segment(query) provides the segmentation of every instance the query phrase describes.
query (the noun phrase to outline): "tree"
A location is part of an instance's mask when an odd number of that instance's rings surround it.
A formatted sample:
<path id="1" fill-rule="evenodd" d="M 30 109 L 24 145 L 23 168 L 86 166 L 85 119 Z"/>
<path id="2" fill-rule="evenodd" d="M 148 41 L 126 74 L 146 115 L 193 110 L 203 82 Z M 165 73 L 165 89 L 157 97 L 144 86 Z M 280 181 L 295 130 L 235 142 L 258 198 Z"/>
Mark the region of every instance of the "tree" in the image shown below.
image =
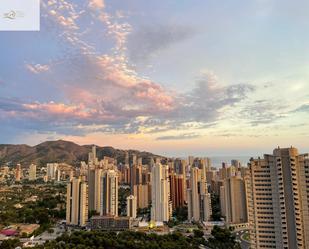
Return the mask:
<path id="1" fill-rule="evenodd" d="M 19 246 L 21 246 L 21 241 L 20 243 L 19 239 L 7 239 L 9 240 L 4 240 L 0 246 L 1 249 L 14 249 Z"/>
<path id="2" fill-rule="evenodd" d="M 182 222 L 187 220 L 188 218 L 188 207 L 186 206 L 181 206 L 183 207 L 178 207 L 174 210 L 173 215 L 177 220 L 178 221 Z"/>
<path id="3" fill-rule="evenodd" d="M 221 228 L 215 225 L 211 232 L 212 237 L 208 239 L 207 243 L 206 243 L 209 248 L 216 249 L 239 249 L 241 248 L 239 243 L 236 242 L 235 237 L 228 228 Z"/>
<path id="4" fill-rule="evenodd" d="M 220 199 L 219 195 L 218 195 L 214 193 L 212 193 L 211 196 L 212 215 L 211 215 L 213 220 L 216 221 L 220 221 L 221 219 L 221 214 Z"/>

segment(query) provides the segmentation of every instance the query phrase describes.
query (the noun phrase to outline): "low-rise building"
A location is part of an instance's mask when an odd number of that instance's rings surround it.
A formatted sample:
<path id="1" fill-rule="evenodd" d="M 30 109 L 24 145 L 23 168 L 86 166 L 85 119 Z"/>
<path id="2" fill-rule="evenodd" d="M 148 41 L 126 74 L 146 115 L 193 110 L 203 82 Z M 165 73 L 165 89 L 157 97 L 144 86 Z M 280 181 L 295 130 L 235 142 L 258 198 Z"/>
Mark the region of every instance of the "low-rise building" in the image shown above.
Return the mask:
<path id="1" fill-rule="evenodd" d="M 133 225 L 133 219 L 130 217 L 126 217 L 106 216 L 95 216 L 90 219 L 90 225 L 92 230 L 108 230 L 119 231 L 131 229 Z"/>

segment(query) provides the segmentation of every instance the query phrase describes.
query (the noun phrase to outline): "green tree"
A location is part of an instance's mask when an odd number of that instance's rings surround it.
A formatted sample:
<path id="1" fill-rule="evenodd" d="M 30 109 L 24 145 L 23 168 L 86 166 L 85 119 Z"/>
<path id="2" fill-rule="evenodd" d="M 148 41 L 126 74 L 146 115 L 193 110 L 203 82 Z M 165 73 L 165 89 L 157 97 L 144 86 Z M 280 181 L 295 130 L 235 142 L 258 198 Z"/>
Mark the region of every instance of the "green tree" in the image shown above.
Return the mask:
<path id="1" fill-rule="evenodd" d="M 215 225 L 211 232 L 212 237 L 208 239 L 207 243 L 206 243 L 209 248 L 216 249 L 239 249 L 241 248 L 239 243 L 236 242 L 235 237 L 228 228 L 221 228 Z"/>
<path id="2" fill-rule="evenodd" d="M 4 240 L 0 245 L 0 249 L 14 249 L 19 246 L 21 246 L 21 242 L 17 239 L 7 239 L 9 240 Z"/>

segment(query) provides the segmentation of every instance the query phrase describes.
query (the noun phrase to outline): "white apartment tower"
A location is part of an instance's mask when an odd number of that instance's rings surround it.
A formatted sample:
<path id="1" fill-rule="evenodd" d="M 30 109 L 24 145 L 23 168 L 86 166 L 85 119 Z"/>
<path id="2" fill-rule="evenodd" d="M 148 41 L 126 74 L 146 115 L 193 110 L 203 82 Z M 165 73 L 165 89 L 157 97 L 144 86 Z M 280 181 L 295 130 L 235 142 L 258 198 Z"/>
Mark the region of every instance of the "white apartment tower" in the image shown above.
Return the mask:
<path id="1" fill-rule="evenodd" d="M 188 211 L 188 220 L 199 221 L 208 221 L 212 213 L 211 208 L 211 199 L 210 195 L 207 190 L 206 173 L 206 168 L 204 167 L 200 168 L 196 167 L 192 167 L 190 175 L 190 187 L 187 191 Z"/>
<path id="2" fill-rule="evenodd" d="M 170 192 L 169 175 L 168 170 L 168 166 L 166 165 L 163 166 L 161 163 L 157 162 L 153 168 L 152 167 L 151 176 L 152 201 L 151 214 L 151 220 L 161 222 L 167 221 L 170 219 L 172 210 L 171 211 Z"/>
<path id="3" fill-rule="evenodd" d="M 85 226 L 88 219 L 88 188 L 86 183 L 82 181 L 78 178 L 74 178 L 71 182 L 67 184 L 67 197 L 66 218 L 66 222 L 68 225 L 72 225 Z"/>
<path id="4" fill-rule="evenodd" d="M 247 195 L 247 201 L 250 229 L 250 236 L 252 244 L 252 248 L 258 248 L 309 249 L 309 161 L 308 154 L 298 154 L 297 148 L 292 148 L 279 149 L 274 150 L 272 155 L 264 155 L 264 159 L 251 159 L 249 165 L 249 174 L 246 179 Z"/>
<path id="5" fill-rule="evenodd" d="M 115 170 L 107 170 L 102 173 L 101 182 L 101 206 L 100 215 L 103 216 L 110 215 L 114 216 L 118 216 L 118 172 Z"/>

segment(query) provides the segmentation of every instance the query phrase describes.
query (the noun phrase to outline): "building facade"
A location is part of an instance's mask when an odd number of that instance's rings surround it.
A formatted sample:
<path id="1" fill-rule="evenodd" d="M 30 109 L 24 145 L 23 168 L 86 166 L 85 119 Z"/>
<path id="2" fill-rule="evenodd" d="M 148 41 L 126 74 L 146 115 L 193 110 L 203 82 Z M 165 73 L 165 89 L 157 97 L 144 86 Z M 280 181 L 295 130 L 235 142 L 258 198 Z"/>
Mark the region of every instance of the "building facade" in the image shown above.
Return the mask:
<path id="1" fill-rule="evenodd" d="M 102 173 L 101 182 L 101 204 L 100 215 L 103 216 L 110 215 L 114 216 L 118 216 L 118 172 L 114 170 L 107 170 Z"/>
<path id="2" fill-rule="evenodd" d="M 206 170 L 203 166 L 201 169 L 197 167 L 192 167 L 190 175 L 190 187 L 187 191 L 188 211 L 188 220 L 197 221 L 208 221 L 212 213 L 211 208 L 211 199 L 210 195 L 207 189 L 206 174 Z"/>
<path id="3" fill-rule="evenodd" d="M 309 161 L 308 154 L 299 154 L 296 148 L 291 148 L 282 149 L 276 148 L 271 155 L 264 155 L 264 159 L 251 159 L 249 165 L 249 174 L 246 180 L 247 196 L 247 201 L 250 229 L 250 236 L 253 248 L 287 248 L 309 249 L 309 203 L 308 199 L 309 195 Z"/>
<path id="4" fill-rule="evenodd" d="M 151 215 L 151 220 L 158 222 L 164 222 L 170 220 L 172 210 L 171 206 L 170 197 L 170 186 L 169 179 L 168 166 L 166 165 L 163 166 L 161 163 L 157 162 L 152 168 L 151 177 L 152 198 Z"/>
<path id="5" fill-rule="evenodd" d="M 66 223 L 69 225 L 85 226 L 88 219 L 88 189 L 87 184 L 80 179 L 78 178 L 74 178 L 71 182 L 67 184 L 67 195 L 66 218 Z"/>

